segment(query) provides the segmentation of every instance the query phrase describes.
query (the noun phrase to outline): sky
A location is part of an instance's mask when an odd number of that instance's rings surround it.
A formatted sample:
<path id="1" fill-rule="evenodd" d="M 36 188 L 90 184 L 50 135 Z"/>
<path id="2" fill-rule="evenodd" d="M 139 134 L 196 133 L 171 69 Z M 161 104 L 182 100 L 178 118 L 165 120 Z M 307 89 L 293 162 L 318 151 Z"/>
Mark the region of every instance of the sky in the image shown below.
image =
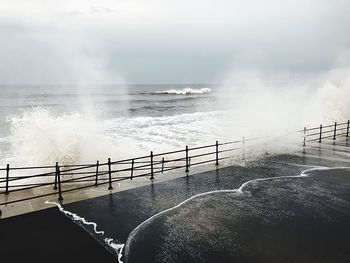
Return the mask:
<path id="1" fill-rule="evenodd" d="M 346 0 L 197 0 L 58 0 L 0 0 L 0 84 L 6 85 L 67 84 L 97 84 L 188 83 L 214 83 L 221 82 L 225 75 L 233 69 L 252 68 L 294 72 L 298 74 L 311 74 L 331 69 L 339 65 L 348 65 L 350 46 L 350 1 Z"/>

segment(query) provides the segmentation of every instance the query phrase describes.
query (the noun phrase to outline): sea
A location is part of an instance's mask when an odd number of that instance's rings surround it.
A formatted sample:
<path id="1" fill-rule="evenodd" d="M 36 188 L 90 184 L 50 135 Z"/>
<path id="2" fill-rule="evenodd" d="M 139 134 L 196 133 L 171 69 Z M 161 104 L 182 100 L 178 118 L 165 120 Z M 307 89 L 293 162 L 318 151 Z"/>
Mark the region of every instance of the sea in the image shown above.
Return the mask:
<path id="1" fill-rule="evenodd" d="M 225 96 L 219 85 L 209 84 L 169 84 L 167 85 L 105 85 L 100 86 L 78 85 L 71 86 L 45 85 L 1 86 L 0 93 L 0 166 L 9 163 L 19 165 L 42 165 L 51 164 L 57 161 L 69 164 L 95 161 L 110 158 L 116 159 L 132 157 L 148 154 L 151 150 L 157 152 L 175 150 L 189 146 L 196 146 L 215 143 L 216 139 L 222 142 L 232 139 L 241 138 L 242 134 L 232 134 L 230 127 L 234 126 L 231 120 L 232 111 L 229 115 L 227 110 L 230 103 L 224 102 Z"/>

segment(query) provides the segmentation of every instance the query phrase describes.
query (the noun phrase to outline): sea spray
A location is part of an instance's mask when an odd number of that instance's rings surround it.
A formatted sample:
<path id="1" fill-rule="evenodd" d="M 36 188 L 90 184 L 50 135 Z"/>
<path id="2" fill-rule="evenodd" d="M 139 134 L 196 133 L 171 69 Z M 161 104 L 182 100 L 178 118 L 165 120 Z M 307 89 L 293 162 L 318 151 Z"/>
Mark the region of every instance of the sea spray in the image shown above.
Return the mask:
<path id="1" fill-rule="evenodd" d="M 233 134 L 242 133 L 247 137 L 256 136 L 257 132 L 261 136 L 274 136 L 286 132 L 296 131 L 301 129 L 305 126 L 312 127 L 322 124 L 347 121 L 350 115 L 350 108 L 348 107 L 350 100 L 350 68 L 336 68 L 316 74 L 302 75 L 294 73 L 282 71 L 269 71 L 258 69 L 249 69 L 236 69 L 227 74 L 217 92 L 220 105 L 226 105 L 226 110 L 234 112 L 235 125 L 230 128 Z"/>
<path id="2" fill-rule="evenodd" d="M 156 153 L 182 149 L 186 145 L 193 147 L 213 144 L 217 140 L 224 142 L 235 140 L 244 134 L 233 134 L 229 132 L 229 127 L 234 126 L 236 121 L 230 119 L 231 113 L 221 111 L 201 112 L 168 116 L 152 117 L 147 116 L 133 117 L 122 117 L 104 120 L 91 119 L 79 114 L 56 114 L 47 109 L 38 107 L 25 111 L 20 115 L 11 118 L 10 155 L 9 160 L 2 160 L 3 164 L 9 163 L 13 166 L 52 165 L 59 161 L 59 165 L 85 163 L 95 163 L 97 159 L 103 162 L 109 158 L 116 160 L 146 155 L 152 150 Z M 261 137 L 259 133 L 254 136 L 260 136 L 259 140 L 250 140 L 251 138 L 245 138 L 244 149 L 245 159 L 251 160 L 259 157 L 267 152 L 274 154 L 295 151 L 302 141 L 301 134 L 295 133 L 291 134 L 281 133 L 280 136 Z M 237 143 L 231 147 L 238 149 L 233 154 L 238 158 L 244 143 Z M 288 141 L 284 140 L 288 135 Z"/>
<path id="3" fill-rule="evenodd" d="M 13 117 L 9 120 L 10 124 L 11 132 L 9 140 L 11 146 L 10 161 L 11 165 L 51 165 L 58 161 L 61 164 L 71 164 L 95 162 L 99 159 L 103 160 L 109 157 L 122 157 L 122 155 L 117 155 L 121 149 L 117 147 L 119 143 L 112 143 L 113 139 L 104 133 L 100 126 L 99 120 L 88 118 L 79 114 L 74 113 L 68 114 L 55 114 L 45 108 L 35 107 L 18 116 Z"/>
<path id="4" fill-rule="evenodd" d="M 63 213 L 69 218 L 76 222 L 82 223 L 83 225 L 92 226 L 95 234 L 103 238 L 105 245 L 109 246 L 113 251 L 117 254 L 119 263 L 124 263 L 121 259 L 124 246 L 124 244 L 121 244 L 117 241 L 111 238 L 105 237 L 105 232 L 97 229 L 97 225 L 95 222 L 91 222 L 80 216 L 76 214 L 66 210 L 59 203 L 47 201 L 44 203 L 57 206 L 59 210 Z"/>
<path id="5" fill-rule="evenodd" d="M 99 160 L 132 158 L 138 155 L 147 155 L 151 151 L 163 152 L 180 149 L 187 145 L 191 147 L 211 144 L 217 140 L 221 142 L 241 139 L 244 135 L 247 139 L 259 137 L 261 140 L 251 141 L 247 140 L 245 152 L 247 158 L 255 158 L 255 153 L 290 153 L 303 142 L 302 134 L 295 132 L 309 125 L 329 124 L 334 121 L 342 122 L 347 120 L 350 113 L 348 105 L 350 94 L 348 69 L 336 69 L 314 77 L 302 78 L 275 73 L 270 75 L 264 72 L 238 71 L 229 76 L 221 88 L 211 85 L 212 92 L 205 86 L 176 86 L 175 91 L 165 95 L 156 93 L 170 91 L 169 86 L 146 86 L 131 90 L 129 94 L 118 86 L 98 87 L 79 85 L 79 91 L 70 92 L 67 86 L 62 94 L 50 87 L 41 87 L 42 91 L 38 92 L 38 87 L 29 87 L 15 92 L 23 94 L 23 104 L 15 101 L 16 108 L 21 108 L 21 113 L 13 112 L 12 106 L 5 107 L 4 120 L 8 116 L 8 123 L 0 123 L 3 134 L 0 140 L 2 157 L 0 163 L 3 168 L 9 162 L 11 166 L 38 165 L 53 165 L 57 160 L 60 164 L 89 163 Z M 3 98 L 17 98 L 12 90 L 7 89 L 0 101 L 4 103 L 8 100 Z M 47 108 L 43 107 L 30 107 L 34 105 L 53 105 Z M 188 91 L 196 96 L 181 96 Z M 327 112 L 328 117 L 321 118 L 320 113 Z M 143 93 L 146 89 L 152 96 Z M 197 97 L 196 93 L 206 95 Z M 209 105 L 205 98 L 210 98 Z"/>

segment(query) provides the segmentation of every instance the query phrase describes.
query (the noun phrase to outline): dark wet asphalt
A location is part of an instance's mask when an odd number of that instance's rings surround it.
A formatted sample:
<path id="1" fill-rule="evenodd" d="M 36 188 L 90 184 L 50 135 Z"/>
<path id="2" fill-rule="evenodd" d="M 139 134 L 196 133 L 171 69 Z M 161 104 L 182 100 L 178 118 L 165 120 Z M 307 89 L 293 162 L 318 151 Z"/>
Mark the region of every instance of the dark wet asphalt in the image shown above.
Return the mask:
<path id="1" fill-rule="evenodd" d="M 57 208 L 52 208 L 44 210 L 0 220 L 0 262 L 20 263 L 27 262 L 39 263 L 88 262 L 94 263 L 99 262 L 116 262 L 115 256 L 113 255 L 95 240 L 96 239 L 60 212 Z"/>
<path id="2" fill-rule="evenodd" d="M 350 262 L 350 170 L 329 170 L 325 171 L 314 171 L 310 177 L 277 179 L 257 182 L 247 185 L 242 196 L 236 193 L 216 193 L 197 197 L 182 205 L 157 217 L 137 230 L 128 241 L 126 252 L 127 256 L 127 262 L 306 262 Z"/>
<path id="3" fill-rule="evenodd" d="M 299 175 L 305 168 L 290 166 L 275 162 L 269 159 L 264 162 L 252 163 L 247 167 L 228 167 L 217 170 L 175 179 L 161 183 L 157 183 L 105 196 L 66 205 L 65 208 L 98 224 L 99 228 L 105 230 L 108 236 L 112 237 L 124 243 L 130 233 L 134 228 L 152 215 L 176 205 L 194 195 L 209 191 L 221 189 L 233 189 L 238 187 L 243 183 L 251 179 L 276 176 Z M 291 158 L 288 156 L 282 156 L 278 159 Z"/>

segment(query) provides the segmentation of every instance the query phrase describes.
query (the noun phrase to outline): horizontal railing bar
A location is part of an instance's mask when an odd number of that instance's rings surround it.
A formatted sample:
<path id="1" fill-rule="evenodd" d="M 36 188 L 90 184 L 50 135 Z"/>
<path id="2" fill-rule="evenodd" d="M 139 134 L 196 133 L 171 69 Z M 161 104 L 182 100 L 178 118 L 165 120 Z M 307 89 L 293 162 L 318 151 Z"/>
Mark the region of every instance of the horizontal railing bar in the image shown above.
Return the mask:
<path id="1" fill-rule="evenodd" d="M 185 149 L 181 150 L 178 150 L 170 152 L 162 153 L 155 154 L 153 155 L 154 157 L 159 156 L 168 155 L 172 154 L 185 152 Z"/>
<path id="2" fill-rule="evenodd" d="M 215 159 L 210 159 L 212 160 L 203 161 L 195 163 L 192 163 L 191 166 L 193 166 L 201 164 L 214 162 L 217 160 Z"/>
<path id="3" fill-rule="evenodd" d="M 205 156 L 216 154 L 216 152 L 211 152 L 207 153 L 199 154 L 190 156 L 188 157 L 192 159 L 193 158 L 195 158 Z"/>
<path id="4" fill-rule="evenodd" d="M 338 128 L 337 126 L 336 132 L 337 130 L 337 134 L 338 136 L 338 131 L 345 130 L 347 130 L 347 127 L 342 128 Z"/>
<path id="5" fill-rule="evenodd" d="M 319 125 L 318 127 L 310 128 L 305 129 L 306 133 L 308 131 L 317 130 L 315 129 L 320 129 Z M 299 132 L 304 132 L 304 130 L 299 130 Z"/>
<path id="6" fill-rule="evenodd" d="M 235 140 L 237 141 L 233 141 L 222 143 L 217 144 L 220 145 L 218 146 L 223 145 L 234 144 L 239 143 L 244 141 L 240 140 Z"/>
<path id="7" fill-rule="evenodd" d="M 91 181 L 95 182 L 95 179 L 83 179 L 79 180 L 70 182 L 64 182 L 67 184 L 79 183 L 84 182 L 93 182 Z M 99 180 L 102 180 L 102 178 L 99 178 Z M 108 178 L 107 179 L 108 181 Z"/>
<path id="8" fill-rule="evenodd" d="M 43 186 L 51 185 L 54 183 L 29 183 L 29 184 L 9 185 L 8 188 L 11 189 L 13 187 L 19 187 L 34 186 L 38 186 L 42 187 Z M 22 190 L 23 188 L 22 189 L 18 189 L 18 190 Z M 9 192 L 12 192 L 10 189 Z"/>
<path id="9" fill-rule="evenodd" d="M 49 175 L 54 176 L 55 174 L 55 172 L 51 172 L 51 173 L 40 174 L 27 176 L 16 176 L 16 178 L 14 178 L 10 177 L 9 180 L 10 181 L 14 181 L 27 179 L 31 178 L 40 177 L 48 177 Z"/>
<path id="10" fill-rule="evenodd" d="M 80 164 L 64 165 L 60 165 L 61 168 L 72 168 L 79 167 L 92 166 L 96 166 L 96 163 L 93 163 L 89 164 Z M 102 163 L 100 164 L 98 165 L 105 165 Z"/>
<path id="11" fill-rule="evenodd" d="M 16 189 L 9 191 L 9 193 L 21 191 L 28 190 L 44 186 L 49 185 L 54 185 L 54 183 L 44 183 L 46 184 L 41 184 L 37 186 L 35 186 L 25 187 L 20 189 Z M 3 194 L 5 193 L 0 193 Z"/>
<path id="12" fill-rule="evenodd" d="M 318 133 L 306 134 L 305 136 L 307 137 L 316 136 L 320 134 L 319 131 Z"/>
<path id="13" fill-rule="evenodd" d="M 232 151 L 241 150 L 241 148 L 233 148 L 231 149 L 219 151 L 219 153 L 231 152 Z"/>
<path id="14" fill-rule="evenodd" d="M 115 163 L 110 163 L 113 165 L 131 165 L 132 163 L 132 161 L 128 162 L 120 162 L 113 164 Z M 149 161 L 137 162 L 134 161 L 134 163 L 151 163 Z"/>
<path id="15" fill-rule="evenodd" d="M 94 171 L 88 171 L 84 172 L 77 172 L 69 173 L 71 172 L 61 173 L 61 176 L 70 176 L 84 174 L 96 174 L 96 172 Z"/>
<path id="16" fill-rule="evenodd" d="M 323 135 L 321 139 L 333 138 L 335 136 L 333 135 L 330 135 L 323 137 Z"/>
<path id="17" fill-rule="evenodd" d="M 330 130 L 326 131 L 322 130 L 322 134 L 331 133 L 335 132 L 333 131 L 335 130 Z M 318 135 L 320 134 L 319 132 Z"/>
<path id="18" fill-rule="evenodd" d="M 331 125 L 322 126 L 322 129 L 332 127 L 334 127 L 334 124 L 329 124 Z"/>
<path id="19" fill-rule="evenodd" d="M 182 158 L 168 160 L 164 160 L 164 163 L 175 162 L 184 161 L 187 159 L 184 157 Z"/>
<path id="20" fill-rule="evenodd" d="M 77 177 L 79 178 L 64 179 L 62 180 L 61 178 L 61 184 L 63 184 L 67 182 L 75 182 L 79 180 L 80 179 L 85 179 L 91 177 L 95 177 L 95 175 L 86 175 L 88 176 Z"/>
<path id="21" fill-rule="evenodd" d="M 216 152 L 209 152 L 211 153 L 207 153 L 195 155 L 190 156 L 188 157 L 192 159 L 195 158 L 205 156 L 216 154 Z M 231 152 L 242 149 L 240 148 L 233 148 L 231 149 L 230 149 L 218 151 L 219 155 L 221 153 Z"/>
<path id="22" fill-rule="evenodd" d="M 211 159 L 213 160 L 204 161 L 191 164 L 191 166 L 192 166 L 208 163 L 214 162 L 217 160 L 215 159 Z M 232 156 L 228 157 L 222 157 L 218 159 L 219 161 L 222 160 L 232 158 Z"/>
<path id="23" fill-rule="evenodd" d="M 127 171 L 131 171 L 131 167 L 129 168 L 122 169 L 116 170 L 112 170 L 111 173 L 114 173 Z M 150 164 L 145 165 L 137 166 L 133 167 L 133 169 L 148 167 L 150 167 Z"/>
<path id="24" fill-rule="evenodd" d="M 347 132 L 343 132 L 345 133 L 337 133 L 336 136 L 347 135 Z"/>
<path id="25" fill-rule="evenodd" d="M 61 170 L 61 174 L 62 173 L 73 171 L 81 170 L 86 169 L 93 168 L 97 166 L 98 165 L 94 164 L 92 165 L 81 167 L 75 168 L 63 170 Z M 105 164 L 99 164 L 99 168 L 101 166 L 107 165 Z"/>
<path id="26" fill-rule="evenodd" d="M 28 167 L 10 167 L 10 170 L 24 170 L 39 169 L 52 169 L 56 167 L 54 166 L 32 166 Z M 6 170 L 6 169 L 7 168 L 3 169 Z"/>
<path id="27" fill-rule="evenodd" d="M 111 162 L 111 164 L 116 164 L 120 163 L 134 160 L 137 160 L 149 158 L 151 157 L 148 155 L 144 156 L 138 157 L 133 158 L 125 159 Z"/>
<path id="28" fill-rule="evenodd" d="M 314 139 L 307 140 L 304 142 L 308 142 L 319 141 L 319 138 Z"/>
<path id="29" fill-rule="evenodd" d="M 210 144 L 212 145 L 201 146 L 187 149 L 190 151 L 202 149 L 215 147 L 217 145 L 215 144 Z"/>
<path id="30" fill-rule="evenodd" d="M 150 164 L 151 162 L 150 161 L 146 161 L 142 162 L 135 161 L 134 164 L 140 164 L 145 163 Z M 131 162 L 128 164 L 133 164 Z"/>

